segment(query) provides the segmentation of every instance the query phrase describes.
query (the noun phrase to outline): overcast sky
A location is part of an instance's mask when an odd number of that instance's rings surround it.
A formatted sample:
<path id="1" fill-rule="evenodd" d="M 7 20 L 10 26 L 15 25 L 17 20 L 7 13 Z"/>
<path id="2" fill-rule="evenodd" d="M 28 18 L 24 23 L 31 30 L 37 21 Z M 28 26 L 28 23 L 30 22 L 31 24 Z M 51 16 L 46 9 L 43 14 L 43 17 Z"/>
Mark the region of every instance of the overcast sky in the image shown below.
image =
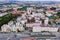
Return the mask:
<path id="1" fill-rule="evenodd" d="M 20 1 L 60 1 L 60 0 L 17 0 Z M 1 1 L 9 1 L 7 0 L 0 0 Z"/>
<path id="2" fill-rule="evenodd" d="M 60 0 L 25 0 L 24 1 L 29 1 L 60 1 Z M 22 2 L 23 0 L 18 0 Z"/>

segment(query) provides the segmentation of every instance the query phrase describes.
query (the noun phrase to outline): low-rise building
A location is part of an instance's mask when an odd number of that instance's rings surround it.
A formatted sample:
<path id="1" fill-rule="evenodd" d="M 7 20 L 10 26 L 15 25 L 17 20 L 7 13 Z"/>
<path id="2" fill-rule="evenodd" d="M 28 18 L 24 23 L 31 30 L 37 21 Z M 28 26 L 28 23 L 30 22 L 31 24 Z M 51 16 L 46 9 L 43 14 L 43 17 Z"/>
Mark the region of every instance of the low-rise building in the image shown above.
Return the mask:
<path id="1" fill-rule="evenodd" d="M 35 32 L 39 32 L 46 31 L 53 32 L 57 32 L 58 30 L 58 26 L 57 28 L 51 27 L 33 27 L 32 31 Z"/>

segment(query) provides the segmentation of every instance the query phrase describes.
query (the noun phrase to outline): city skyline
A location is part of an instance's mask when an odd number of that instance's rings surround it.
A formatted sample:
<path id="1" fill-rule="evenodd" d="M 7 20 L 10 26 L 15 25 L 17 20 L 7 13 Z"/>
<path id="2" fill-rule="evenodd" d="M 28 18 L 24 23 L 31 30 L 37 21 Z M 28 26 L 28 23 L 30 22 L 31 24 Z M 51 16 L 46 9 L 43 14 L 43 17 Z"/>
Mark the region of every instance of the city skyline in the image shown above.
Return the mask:
<path id="1" fill-rule="evenodd" d="M 60 0 L 0 0 L 1 1 L 60 1 Z"/>

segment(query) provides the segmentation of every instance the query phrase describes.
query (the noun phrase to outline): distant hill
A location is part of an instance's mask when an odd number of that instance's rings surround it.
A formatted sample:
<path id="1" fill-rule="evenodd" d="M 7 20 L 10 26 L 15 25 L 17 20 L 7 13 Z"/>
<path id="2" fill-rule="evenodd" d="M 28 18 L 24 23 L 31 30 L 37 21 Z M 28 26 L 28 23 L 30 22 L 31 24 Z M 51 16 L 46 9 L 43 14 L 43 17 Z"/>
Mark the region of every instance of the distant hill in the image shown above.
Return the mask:
<path id="1" fill-rule="evenodd" d="M 3 1 L 1 3 L 0 1 L 0 5 L 11 4 L 17 4 L 24 3 L 22 4 L 28 3 L 26 4 L 31 3 L 36 3 L 47 4 L 60 4 L 60 2 L 54 1 L 6 1 L 8 2 Z"/>

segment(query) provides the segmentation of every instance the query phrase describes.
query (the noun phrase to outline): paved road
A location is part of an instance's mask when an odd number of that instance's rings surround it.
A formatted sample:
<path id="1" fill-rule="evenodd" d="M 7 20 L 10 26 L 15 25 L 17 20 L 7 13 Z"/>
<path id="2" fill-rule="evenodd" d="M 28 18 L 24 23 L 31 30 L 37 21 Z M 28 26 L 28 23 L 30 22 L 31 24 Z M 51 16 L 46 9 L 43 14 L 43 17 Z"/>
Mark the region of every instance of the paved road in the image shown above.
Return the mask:
<path id="1" fill-rule="evenodd" d="M 10 38 L 13 38 L 20 39 L 20 37 L 30 37 L 29 33 L 0 33 L 0 40 L 6 40 Z M 39 39 L 44 40 L 60 40 L 60 33 L 56 32 L 58 33 L 54 32 L 56 33 L 52 33 L 56 35 L 56 37 L 35 37 L 36 40 L 41 40 Z M 16 35 L 15 36 L 15 34 L 16 34 Z"/>

